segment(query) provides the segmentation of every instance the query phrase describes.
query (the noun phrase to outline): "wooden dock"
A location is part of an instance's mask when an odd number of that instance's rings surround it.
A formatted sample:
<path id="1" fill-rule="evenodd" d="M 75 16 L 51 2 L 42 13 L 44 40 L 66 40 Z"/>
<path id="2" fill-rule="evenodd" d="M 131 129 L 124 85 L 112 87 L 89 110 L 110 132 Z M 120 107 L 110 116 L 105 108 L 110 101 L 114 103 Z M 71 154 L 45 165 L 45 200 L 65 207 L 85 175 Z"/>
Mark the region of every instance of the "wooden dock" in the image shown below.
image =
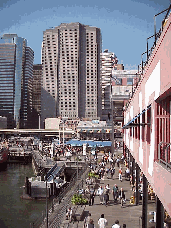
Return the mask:
<path id="1" fill-rule="evenodd" d="M 31 163 L 32 159 L 32 151 L 30 150 L 24 150 L 21 148 L 10 148 L 9 152 L 8 157 L 7 163 L 23 163 L 28 164 L 26 163 Z"/>

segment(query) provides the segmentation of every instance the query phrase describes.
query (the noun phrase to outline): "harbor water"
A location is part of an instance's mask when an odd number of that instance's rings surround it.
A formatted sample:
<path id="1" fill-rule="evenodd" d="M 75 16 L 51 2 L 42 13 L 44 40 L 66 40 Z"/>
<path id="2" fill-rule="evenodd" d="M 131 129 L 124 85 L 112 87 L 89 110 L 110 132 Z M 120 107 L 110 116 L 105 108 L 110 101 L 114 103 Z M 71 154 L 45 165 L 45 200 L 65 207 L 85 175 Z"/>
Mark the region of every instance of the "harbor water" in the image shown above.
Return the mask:
<path id="1" fill-rule="evenodd" d="M 30 223 L 33 222 L 40 217 L 40 216 L 45 209 L 46 203 L 46 201 L 34 200 L 24 200 L 20 198 L 23 192 L 23 188 L 26 176 L 30 177 L 35 176 L 33 172 L 32 165 L 30 164 L 26 165 L 18 164 L 8 164 L 6 169 L 0 171 L 0 224 L 0 228 L 17 228 L 30 227 Z"/>

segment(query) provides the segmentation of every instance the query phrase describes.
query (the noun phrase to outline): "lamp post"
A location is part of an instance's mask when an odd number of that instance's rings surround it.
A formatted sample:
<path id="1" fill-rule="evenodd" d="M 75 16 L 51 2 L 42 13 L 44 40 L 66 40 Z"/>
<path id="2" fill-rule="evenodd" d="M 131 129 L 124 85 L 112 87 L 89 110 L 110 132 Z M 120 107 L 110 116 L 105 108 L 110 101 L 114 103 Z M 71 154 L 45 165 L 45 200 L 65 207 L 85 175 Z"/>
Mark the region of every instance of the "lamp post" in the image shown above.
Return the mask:
<path id="1" fill-rule="evenodd" d="M 63 123 L 63 148 L 64 146 L 64 121 Z"/>
<path id="2" fill-rule="evenodd" d="M 112 121 L 112 137 L 111 138 L 112 142 L 111 147 L 111 154 L 114 155 L 114 131 L 113 116 L 113 106 L 112 91 L 112 79 L 111 81 L 112 77 L 112 73 L 110 76 L 110 93 L 111 101 L 111 105 L 112 119 L 111 117 Z"/>
<path id="3" fill-rule="evenodd" d="M 45 178 L 46 178 L 46 228 L 48 228 L 48 205 L 47 192 L 47 174 Z"/>
<path id="4" fill-rule="evenodd" d="M 39 121 L 39 131 L 40 129 L 40 113 L 38 113 Z"/>
<path id="5" fill-rule="evenodd" d="M 78 151 L 76 151 L 76 155 L 77 167 L 77 182 L 78 180 Z M 77 143 L 76 146 L 77 148 Z"/>

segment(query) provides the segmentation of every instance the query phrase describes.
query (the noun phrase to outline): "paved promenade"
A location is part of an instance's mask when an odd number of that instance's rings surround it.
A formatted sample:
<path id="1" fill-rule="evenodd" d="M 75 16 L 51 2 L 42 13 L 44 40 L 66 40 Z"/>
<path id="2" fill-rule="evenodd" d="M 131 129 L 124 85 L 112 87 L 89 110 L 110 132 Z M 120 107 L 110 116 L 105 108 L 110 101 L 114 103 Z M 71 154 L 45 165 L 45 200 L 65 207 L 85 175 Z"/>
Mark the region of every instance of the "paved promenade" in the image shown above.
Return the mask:
<path id="1" fill-rule="evenodd" d="M 104 214 L 106 219 L 108 220 L 108 224 L 107 228 L 111 228 L 117 218 L 119 220 L 119 224 L 120 224 L 122 228 L 124 223 L 125 223 L 127 228 L 137 228 L 142 227 L 142 221 L 140 217 L 141 217 L 142 213 L 142 205 L 138 205 L 138 206 L 130 204 L 130 198 L 132 195 L 132 191 L 131 186 L 129 181 L 125 180 L 124 176 L 122 182 L 120 182 L 118 176 L 118 172 L 119 168 L 115 166 L 115 174 L 113 180 L 111 179 L 107 179 L 107 177 L 104 178 L 104 180 L 99 180 L 99 184 L 98 182 L 95 187 L 97 189 L 99 185 L 106 186 L 104 185 L 109 184 L 110 189 L 109 202 L 108 206 L 102 205 L 100 203 L 99 196 L 95 196 L 94 206 L 86 206 L 85 213 L 86 215 L 89 211 L 91 214 L 95 224 L 95 228 L 98 228 L 98 219 L 100 218 L 101 214 Z M 126 198 L 127 199 L 125 204 L 124 204 L 122 208 L 121 207 L 120 203 L 114 204 L 112 190 L 114 184 L 118 184 L 117 185 L 120 191 L 121 186 L 125 192 Z M 153 217 L 149 214 L 149 212 L 154 210 L 155 208 L 155 202 L 150 200 L 148 204 L 148 221 Z M 154 223 L 150 223 L 148 222 L 148 228 L 152 228 L 155 224 Z M 116 150 L 116 155 L 120 155 L 122 154 L 122 150 L 118 150 L 117 152 Z M 123 164 L 121 164 L 121 165 L 123 169 L 123 175 L 126 169 Z M 82 228 L 83 226 L 83 222 L 80 222 L 78 226 Z"/>

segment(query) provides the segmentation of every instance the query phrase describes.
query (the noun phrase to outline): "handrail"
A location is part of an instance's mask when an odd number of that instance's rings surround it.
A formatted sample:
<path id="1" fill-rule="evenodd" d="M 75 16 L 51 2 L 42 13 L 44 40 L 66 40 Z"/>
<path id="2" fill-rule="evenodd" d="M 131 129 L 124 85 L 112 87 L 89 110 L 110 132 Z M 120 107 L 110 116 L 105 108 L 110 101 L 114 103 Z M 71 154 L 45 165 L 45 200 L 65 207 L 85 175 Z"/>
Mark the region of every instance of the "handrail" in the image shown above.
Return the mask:
<path id="1" fill-rule="evenodd" d="M 166 19 L 168 15 L 170 10 L 171 10 L 171 3 L 170 6 L 166 9 L 155 15 L 154 16 L 154 35 L 151 36 L 147 38 L 147 43 L 146 52 L 142 53 L 142 55 L 145 53 L 147 53 L 147 57 L 146 61 L 143 61 L 141 58 L 142 65 L 141 63 L 142 67 L 142 73 L 143 75 L 143 70 L 146 65 L 147 64 L 150 57 L 154 48 L 155 48 L 157 40 L 159 39 L 163 30 L 163 26 Z M 167 12 L 163 20 L 162 19 L 162 23 L 161 27 L 157 33 L 156 31 L 156 20 L 155 20 L 157 16 L 165 12 L 166 12 L 167 10 Z M 154 42 L 151 48 L 149 50 L 148 45 L 148 41 L 151 37 L 152 39 L 154 36 Z"/>
<path id="2" fill-rule="evenodd" d="M 148 63 L 150 57 L 153 51 L 156 46 L 156 42 L 160 37 L 163 30 L 164 21 L 165 21 L 171 9 L 171 3 L 170 6 L 166 9 L 155 15 L 154 16 L 154 35 L 151 36 L 147 38 L 147 45 L 146 50 L 145 52 L 141 54 L 141 62 L 138 66 L 138 71 L 139 75 L 143 75 L 144 68 L 145 68 Z M 167 12 L 162 22 L 162 25 L 157 34 L 156 30 L 156 21 L 155 19 L 157 15 L 158 17 L 158 15 L 163 13 L 166 12 L 167 10 Z M 155 37 L 154 43 L 153 44 L 151 48 L 149 50 L 148 43 L 148 39 L 153 38 L 151 37 Z M 147 54 L 147 55 L 146 62 L 145 60 L 144 62 L 142 57 L 146 52 Z M 133 97 L 134 91 L 127 104 L 127 106 L 125 110 L 125 112 L 130 102 L 132 97 Z M 135 90 L 136 90 L 137 86 L 136 86 Z M 140 68 L 141 65 L 141 70 Z M 140 78 L 141 80 L 141 77 Z"/>
<path id="3" fill-rule="evenodd" d="M 80 170 L 79 173 L 79 177 L 82 176 L 80 180 L 77 181 L 76 174 L 77 176 L 77 171 L 73 174 L 69 184 L 53 201 L 50 209 L 49 210 L 49 215 L 54 217 L 53 220 L 49 218 L 49 228 L 55 221 L 55 227 L 60 227 L 61 222 L 65 215 L 67 206 L 71 203 L 71 198 L 76 191 L 77 190 L 82 186 L 86 178 L 85 178 L 88 174 L 89 170 L 87 165 L 85 168 Z M 31 227 L 37 228 L 38 227 L 44 227 L 44 225 L 46 222 L 46 214 L 44 210 L 41 217 L 33 223 L 32 222 Z M 56 211 L 57 209 L 57 213 Z"/>

